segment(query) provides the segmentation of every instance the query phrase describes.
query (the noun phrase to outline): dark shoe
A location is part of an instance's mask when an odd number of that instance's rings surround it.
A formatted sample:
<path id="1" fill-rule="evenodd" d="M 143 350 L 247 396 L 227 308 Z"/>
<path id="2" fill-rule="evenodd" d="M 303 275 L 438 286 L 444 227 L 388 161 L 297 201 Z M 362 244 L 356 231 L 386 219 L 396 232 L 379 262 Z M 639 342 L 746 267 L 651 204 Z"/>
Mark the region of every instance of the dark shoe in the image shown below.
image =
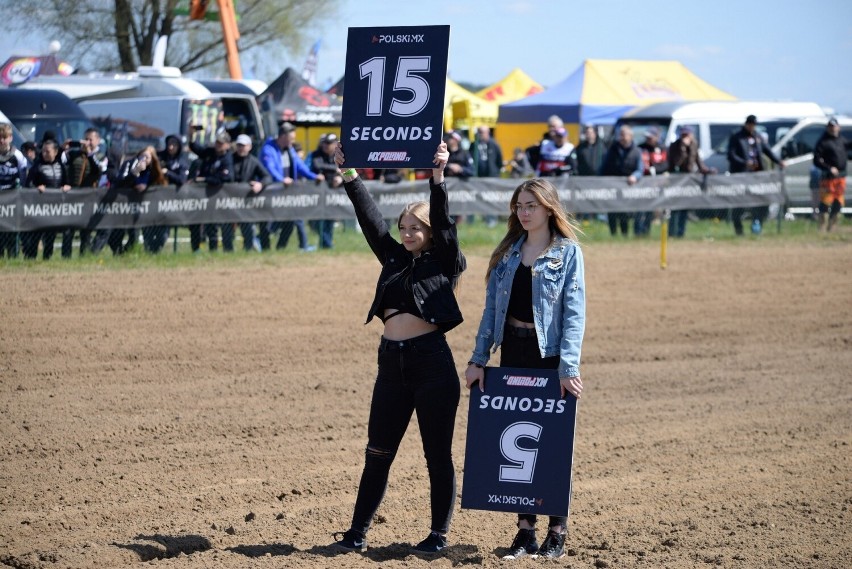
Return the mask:
<path id="1" fill-rule="evenodd" d="M 535 529 L 519 529 L 510 547 L 509 553 L 502 558 L 507 560 L 516 559 L 529 554 L 534 554 L 538 551 L 539 547 L 535 534 Z"/>
<path id="2" fill-rule="evenodd" d="M 357 531 L 352 529 L 350 529 L 342 534 L 342 538 L 334 543 L 332 547 L 342 552 L 350 552 L 354 551 L 363 552 L 367 550 L 367 543 L 364 535 Z M 340 532 L 334 532 L 334 537 L 336 540 Z"/>
<path id="3" fill-rule="evenodd" d="M 549 530 L 546 538 L 539 549 L 537 553 L 538 556 L 556 559 L 563 557 L 565 555 L 564 550 L 565 532 L 559 533 Z"/>
<path id="4" fill-rule="evenodd" d="M 413 552 L 419 554 L 434 554 L 438 553 L 447 547 L 448 543 L 446 537 L 432 531 L 427 538 L 422 541 L 413 548 Z"/>

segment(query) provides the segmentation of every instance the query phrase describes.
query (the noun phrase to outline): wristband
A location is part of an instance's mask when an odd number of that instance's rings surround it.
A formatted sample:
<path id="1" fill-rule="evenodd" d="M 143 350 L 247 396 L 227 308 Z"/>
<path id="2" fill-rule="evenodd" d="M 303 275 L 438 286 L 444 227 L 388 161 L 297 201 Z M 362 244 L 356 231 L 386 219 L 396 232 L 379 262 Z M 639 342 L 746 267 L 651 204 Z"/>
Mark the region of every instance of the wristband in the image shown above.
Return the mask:
<path id="1" fill-rule="evenodd" d="M 469 366 L 472 365 L 478 368 L 483 369 L 483 366 L 479 364 L 472 361 L 469 361 L 468 364 Z"/>
<path id="2" fill-rule="evenodd" d="M 354 178 L 357 174 L 357 171 L 353 168 L 349 168 L 341 173 L 342 175 L 350 178 Z"/>

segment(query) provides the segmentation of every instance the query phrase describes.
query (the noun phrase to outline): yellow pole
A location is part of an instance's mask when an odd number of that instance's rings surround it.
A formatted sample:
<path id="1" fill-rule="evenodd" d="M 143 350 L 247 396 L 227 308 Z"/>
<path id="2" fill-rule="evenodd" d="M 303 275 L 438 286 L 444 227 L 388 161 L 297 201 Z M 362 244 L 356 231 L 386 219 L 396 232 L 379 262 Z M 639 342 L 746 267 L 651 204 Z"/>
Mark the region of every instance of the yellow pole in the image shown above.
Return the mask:
<path id="1" fill-rule="evenodd" d="M 667 248 L 668 226 L 668 221 L 670 217 L 670 213 L 667 209 L 664 214 L 661 226 L 661 230 L 660 269 L 666 269 L 667 265 Z"/>
<path id="2" fill-rule="evenodd" d="M 219 6 L 220 18 L 225 46 L 228 66 L 230 77 L 237 80 L 242 79 L 242 74 L 237 43 L 240 36 L 236 20 L 235 10 L 232 0 L 217 0 Z"/>

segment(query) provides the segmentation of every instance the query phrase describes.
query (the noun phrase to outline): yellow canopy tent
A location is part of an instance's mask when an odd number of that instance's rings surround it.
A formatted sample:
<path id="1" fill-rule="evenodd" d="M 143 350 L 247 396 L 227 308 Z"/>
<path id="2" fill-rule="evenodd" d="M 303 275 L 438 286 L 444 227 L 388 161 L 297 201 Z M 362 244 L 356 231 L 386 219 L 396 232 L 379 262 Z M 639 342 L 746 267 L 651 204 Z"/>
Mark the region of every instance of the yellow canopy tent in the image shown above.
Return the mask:
<path id="1" fill-rule="evenodd" d="M 519 68 L 515 68 L 507 75 L 497 82 L 477 92 L 476 95 L 486 100 L 499 104 L 509 103 L 535 94 L 543 91 L 544 87 L 533 79 Z"/>
<path id="2" fill-rule="evenodd" d="M 733 96 L 702 80 L 677 61 L 614 60 L 585 60 L 578 69 L 560 83 L 538 94 L 513 102 L 500 105 L 495 138 L 505 152 L 517 147 L 525 148 L 538 142 L 547 128 L 546 124 L 549 116 L 556 115 L 563 119 L 571 141 L 576 144 L 579 137 L 579 125 L 588 123 L 600 125 L 612 124 L 625 113 L 633 108 L 663 101 L 716 100 L 734 100 Z"/>
<path id="3" fill-rule="evenodd" d="M 483 99 L 462 87 L 448 77 L 446 82 L 445 99 L 444 126 L 445 130 L 471 130 L 480 125 L 487 125 L 492 127 L 497 123 L 498 107 L 496 103 Z"/>

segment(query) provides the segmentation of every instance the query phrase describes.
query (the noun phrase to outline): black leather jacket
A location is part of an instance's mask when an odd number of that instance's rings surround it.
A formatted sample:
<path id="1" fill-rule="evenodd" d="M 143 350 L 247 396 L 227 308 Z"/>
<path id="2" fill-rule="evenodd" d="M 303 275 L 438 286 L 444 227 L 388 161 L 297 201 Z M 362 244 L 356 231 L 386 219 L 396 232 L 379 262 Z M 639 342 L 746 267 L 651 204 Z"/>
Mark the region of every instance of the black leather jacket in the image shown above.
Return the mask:
<path id="1" fill-rule="evenodd" d="M 366 324 L 378 313 L 386 286 L 392 278 L 411 265 L 414 297 L 423 319 L 427 322 L 435 324 L 444 332 L 458 326 L 463 320 L 453 289 L 460 275 L 466 269 L 466 260 L 460 249 L 455 225 L 449 214 L 447 190 L 444 183 L 436 185 L 430 182 L 430 222 L 433 238 L 433 246 L 416 258 L 399 242 L 391 235 L 389 227 L 363 183 L 360 177 L 344 184 L 348 196 L 353 204 L 357 218 L 369 245 L 382 265 L 374 299 L 367 316 Z"/>

